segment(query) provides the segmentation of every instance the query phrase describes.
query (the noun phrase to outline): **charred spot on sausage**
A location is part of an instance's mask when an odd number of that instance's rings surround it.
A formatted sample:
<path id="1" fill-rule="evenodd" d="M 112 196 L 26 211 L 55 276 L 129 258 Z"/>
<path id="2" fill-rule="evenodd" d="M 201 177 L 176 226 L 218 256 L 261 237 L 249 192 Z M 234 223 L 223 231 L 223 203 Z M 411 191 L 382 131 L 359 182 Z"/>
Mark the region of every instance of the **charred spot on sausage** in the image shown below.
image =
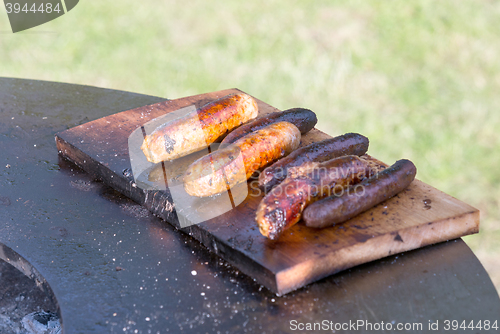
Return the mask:
<path id="1" fill-rule="evenodd" d="M 165 149 L 167 153 L 171 153 L 174 149 L 174 144 L 175 146 L 176 141 L 168 136 L 169 135 L 164 135 L 164 141 Z"/>

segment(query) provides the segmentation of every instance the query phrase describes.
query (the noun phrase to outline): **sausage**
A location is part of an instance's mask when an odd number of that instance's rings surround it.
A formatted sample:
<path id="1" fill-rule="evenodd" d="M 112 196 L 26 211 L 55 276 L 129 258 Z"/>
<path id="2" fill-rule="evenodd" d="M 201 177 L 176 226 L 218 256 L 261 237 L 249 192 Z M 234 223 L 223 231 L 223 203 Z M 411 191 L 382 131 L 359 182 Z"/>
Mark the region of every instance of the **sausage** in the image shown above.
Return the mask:
<path id="1" fill-rule="evenodd" d="M 414 180 L 416 173 L 416 167 L 411 161 L 403 159 L 396 162 L 396 163 L 371 177 L 354 186 L 348 191 L 344 192 L 341 196 L 334 196 L 328 197 L 316 202 L 305 209 L 303 217 L 306 226 L 317 228 L 322 228 L 334 225 L 345 221 L 365 211 L 404 190 Z"/>
<path id="2" fill-rule="evenodd" d="M 286 178 L 288 169 L 292 167 L 301 165 L 308 161 L 322 162 L 345 155 L 355 155 L 360 156 L 366 153 L 368 149 L 369 141 L 366 137 L 356 133 L 348 133 L 343 135 L 311 144 L 295 151 L 285 158 L 281 159 L 272 165 L 266 168 L 259 176 L 259 187 L 263 189 L 266 193 Z"/>
<path id="3" fill-rule="evenodd" d="M 257 170 L 282 157 L 287 155 L 299 146 L 301 136 L 300 132 L 296 126 L 287 122 L 278 122 L 251 133 L 239 139 L 234 143 L 224 148 L 220 149 L 193 162 L 187 169 L 184 176 L 184 188 L 189 195 L 201 197 L 210 196 L 224 191 L 240 183 L 244 182 Z"/>
<path id="4" fill-rule="evenodd" d="M 301 166 L 290 169 L 288 177 L 265 196 L 259 204 L 256 214 L 256 221 L 262 234 L 270 239 L 275 240 L 288 228 L 292 226 L 300 220 L 304 209 L 311 203 L 340 190 L 349 185 L 357 183 L 370 176 L 371 171 L 367 160 L 351 155 L 337 158 L 322 163 L 308 162 Z"/>
<path id="5" fill-rule="evenodd" d="M 145 137 L 141 148 L 148 161 L 156 163 L 166 160 L 172 160 L 206 148 L 209 145 L 234 128 L 251 119 L 257 117 L 258 111 L 258 107 L 254 99 L 246 94 L 243 93 L 239 94 L 229 95 L 207 104 L 199 109 L 189 113 L 182 117 L 175 119 L 160 126 L 151 133 Z"/>
<path id="6" fill-rule="evenodd" d="M 234 142 L 240 138 L 248 134 L 264 127 L 270 124 L 278 122 L 285 121 L 292 123 L 300 130 L 301 134 L 304 134 L 311 130 L 317 123 L 317 118 L 315 113 L 308 109 L 300 108 L 293 108 L 280 112 L 276 112 L 264 115 L 235 129 L 231 132 L 222 140 L 220 149 L 221 148 L 226 145 Z"/>

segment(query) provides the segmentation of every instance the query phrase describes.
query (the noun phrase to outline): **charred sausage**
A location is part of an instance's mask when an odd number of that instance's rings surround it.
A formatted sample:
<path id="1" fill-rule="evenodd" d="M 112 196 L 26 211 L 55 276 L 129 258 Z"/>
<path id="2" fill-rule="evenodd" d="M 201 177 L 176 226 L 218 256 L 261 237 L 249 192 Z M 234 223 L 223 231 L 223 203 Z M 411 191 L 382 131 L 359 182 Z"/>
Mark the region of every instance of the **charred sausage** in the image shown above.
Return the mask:
<path id="1" fill-rule="evenodd" d="M 244 136 L 232 144 L 222 149 L 218 150 L 195 161 L 187 169 L 184 178 L 184 188 L 189 195 L 201 197 L 210 196 L 224 191 L 239 183 L 244 182 L 257 170 L 288 154 L 297 148 L 300 142 L 301 134 L 296 126 L 287 122 L 278 122 Z"/>
<path id="2" fill-rule="evenodd" d="M 303 217 L 306 226 L 317 228 L 321 228 L 331 226 L 345 221 L 361 213 L 404 190 L 414 180 L 416 173 L 416 167 L 411 161 L 403 159 L 398 161 L 393 165 L 352 187 L 350 191 L 345 192 L 340 196 L 330 196 L 314 203 L 305 209 Z"/>
<path id="3" fill-rule="evenodd" d="M 300 130 L 301 134 L 305 134 L 313 128 L 317 122 L 317 118 L 315 113 L 308 109 L 300 108 L 293 108 L 280 112 L 276 112 L 264 115 L 235 129 L 224 138 L 221 143 L 221 148 L 252 132 L 253 132 L 273 123 L 284 121 L 292 123 Z"/>
<path id="4" fill-rule="evenodd" d="M 288 228 L 292 226 L 300 220 L 304 209 L 310 204 L 324 197 L 343 189 L 349 185 L 357 183 L 369 176 L 371 172 L 368 161 L 353 155 L 336 158 L 323 163 L 307 162 L 302 166 L 291 169 L 287 178 L 264 197 L 257 208 L 256 219 L 260 232 L 269 239 L 276 239 Z"/>
<path id="5" fill-rule="evenodd" d="M 322 141 L 313 143 L 297 150 L 285 158 L 281 159 L 272 165 L 266 168 L 259 176 L 259 185 L 266 193 L 286 178 L 289 168 L 301 165 L 306 162 L 310 161 L 321 162 L 336 158 L 345 155 L 354 155 L 361 156 L 367 152 L 369 143 L 368 138 L 359 134 L 353 133 L 346 134 Z"/>
<path id="6" fill-rule="evenodd" d="M 166 160 L 172 160 L 206 148 L 220 137 L 229 131 L 245 122 L 256 117 L 258 113 L 258 107 L 254 99 L 246 94 L 242 93 L 227 96 L 207 104 L 199 109 L 189 113 L 182 117 L 166 123 L 160 126 L 151 133 L 145 137 L 141 148 L 148 161 L 156 163 Z"/>

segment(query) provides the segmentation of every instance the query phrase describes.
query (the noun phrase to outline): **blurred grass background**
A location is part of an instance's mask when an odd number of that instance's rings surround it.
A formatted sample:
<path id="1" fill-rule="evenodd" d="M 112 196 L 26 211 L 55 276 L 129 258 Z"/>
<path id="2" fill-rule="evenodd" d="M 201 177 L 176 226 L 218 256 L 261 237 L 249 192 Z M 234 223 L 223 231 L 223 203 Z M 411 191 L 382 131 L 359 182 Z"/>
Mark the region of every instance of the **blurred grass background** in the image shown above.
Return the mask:
<path id="1" fill-rule="evenodd" d="M 83 1 L 69 13 L 51 22 L 24 32 L 12 34 L 6 13 L 0 14 L 0 76 L 48 80 L 97 86 L 171 98 L 236 87 L 278 108 L 305 107 L 314 110 L 319 116 L 318 128 L 333 136 L 347 132 L 358 132 L 370 137 L 370 154 L 388 163 L 404 157 L 414 161 L 418 169 L 418 178 L 480 209 L 481 213 L 481 233 L 463 238 L 481 261 L 500 291 L 500 172 L 500 111 L 500 2 L 487 0 L 437 1 L 424 0 L 390 1 L 379 0 L 329 1 L 257 0 L 244 3 L 240 1 L 131 1 Z"/>

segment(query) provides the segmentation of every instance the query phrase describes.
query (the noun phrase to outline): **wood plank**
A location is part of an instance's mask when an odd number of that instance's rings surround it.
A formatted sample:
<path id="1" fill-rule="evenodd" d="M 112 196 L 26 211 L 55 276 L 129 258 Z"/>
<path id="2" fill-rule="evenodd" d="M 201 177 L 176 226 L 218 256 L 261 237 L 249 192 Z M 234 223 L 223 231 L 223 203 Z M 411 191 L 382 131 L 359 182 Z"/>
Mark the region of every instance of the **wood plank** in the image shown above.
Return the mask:
<path id="1" fill-rule="evenodd" d="M 263 196 L 254 187 L 248 186 L 248 196 L 233 209 L 218 216 L 180 230 L 191 235 L 211 250 L 277 294 L 284 294 L 327 276 L 356 265 L 408 250 L 478 232 L 479 224 L 479 211 L 471 206 L 456 199 L 416 179 L 405 191 L 341 225 L 321 230 L 310 229 L 300 223 L 291 228 L 277 241 L 268 240 L 261 235 L 254 220 L 257 205 Z M 130 172 L 131 166 L 128 143 L 128 137 L 145 123 L 170 112 L 192 105 L 198 107 L 217 98 L 240 91 L 236 89 L 230 89 L 158 103 L 118 113 L 66 130 L 56 135 L 57 148 L 62 155 L 125 195 L 148 208 L 152 212 L 177 227 L 181 226 L 169 188 L 161 189 L 146 189 L 149 179 L 137 183 Z M 331 137 L 316 129 L 302 137 L 301 146 Z M 275 112 L 275 108 L 257 99 L 260 113 Z M 210 200 L 203 205 L 198 205 L 197 210 L 211 211 L 218 201 Z M 195 158 L 196 154 L 177 166 L 181 172 L 183 167 Z M 175 182 L 169 180 L 171 189 Z"/>

